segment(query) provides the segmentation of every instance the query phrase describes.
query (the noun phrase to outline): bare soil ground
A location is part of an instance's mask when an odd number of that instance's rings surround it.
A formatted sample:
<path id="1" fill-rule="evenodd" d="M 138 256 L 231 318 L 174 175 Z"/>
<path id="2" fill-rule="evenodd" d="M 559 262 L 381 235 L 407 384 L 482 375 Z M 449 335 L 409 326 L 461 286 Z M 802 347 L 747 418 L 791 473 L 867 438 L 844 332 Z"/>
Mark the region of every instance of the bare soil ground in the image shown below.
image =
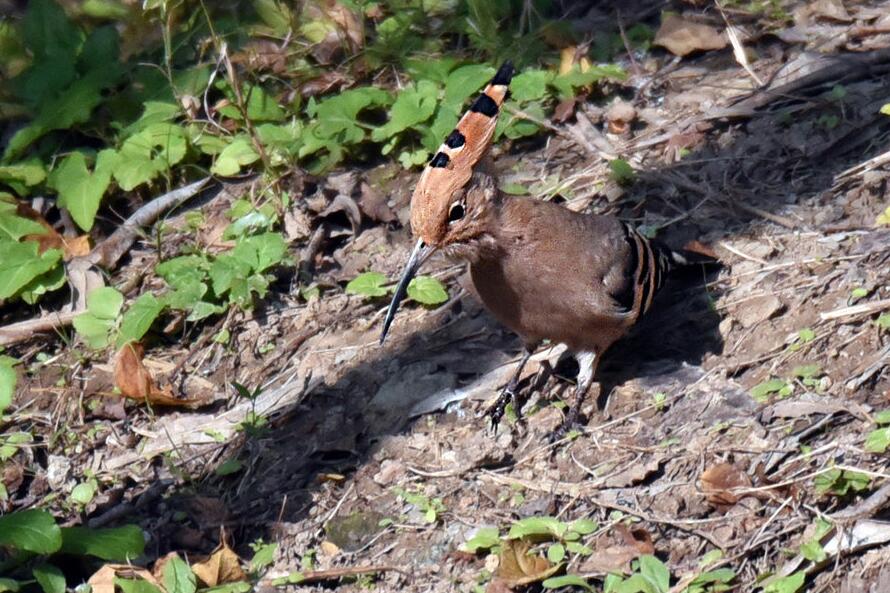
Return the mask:
<path id="1" fill-rule="evenodd" d="M 890 229 L 875 226 L 875 218 L 888 204 L 890 118 L 877 112 L 888 99 L 890 59 L 873 38 L 853 56 L 814 54 L 765 33 L 752 44 L 760 58 L 751 67 L 774 91 L 752 94 L 755 85 L 728 50 L 672 62 L 667 57 L 638 64 L 641 72 L 616 91 L 637 108 L 631 132 L 621 138 L 599 132 L 604 109 L 582 103 L 576 120 L 539 144 L 498 147 L 496 162 L 506 179 L 574 208 L 615 214 L 651 229 L 676 246 L 695 238 L 713 247 L 724 266 L 715 271 L 695 269 L 674 279 L 645 323 L 609 353 L 599 372 L 600 394 L 588 399 L 579 435 L 550 445 L 545 437 L 562 419 L 561 401 L 571 393 L 572 363 L 557 363 L 558 351 L 544 349 L 523 384 L 532 393 L 523 423 L 505 422 L 495 436 L 481 415 L 518 359 L 519 343 L 460 288 L 463 266 L 436 259 L 427 269 L 449 283 L 453 300 L 434 311 L 410 306 L 400 313 L 386 347 L 377 346 L 384 303 L 345 295 L 340 287 L 358 272 L 372 268 L 396 278 L 412 243 L 405 226 L 413 177 L 385 167 L 293 182 L 307 198 L 287 221 L 302 274 L 325 288 L 321 298 L 303 301 L 292 288 L 299 278 L 283 274 L 275 292 L 252 314 L 233 314 L 199 331 L 181 323 L 147 345 L 147 361 L 159 378 L 173 374 L 177 390 L 212 402 L 195 410 L 146 410 L 106 395 L 112 383 L 110 362 L 78 358 L 63 343 L 33 343 L 19 355 L 52 354 L 22 381 L 16 402 L 18 423 L 41 438 L 41 446 L 23 449 L 3 467 L 11 508 L 48 503 L 91 526 L 137 521 L 151 537 L 150 556 L 169 552 L 206 553 L 218 543 L 222 525 L 239 552 L 257 538 L 278 542 L 278 557 L 267 578 L 288 574 L 312 559 L 315 569 L 376 566 L 376 577 L 324 581 L 344 592 L 373 583 L 384 591 L 466 591 L 485 580 L 486 558 L 458 551 L 476 529 L 532 515 L 595 519 L 600 529 L 586 541 L 593 554 L 572 560 L 569 573 L 599 576 L 626 569 L 640 553 L 655 552 L 681 583 L 713 549 L 737 575 L 735 591 L 752 591 L 763 572 L 808 570 L 807 591 L 890 592 L 890 526 L 864 537 L 863 524 L 887 519 L 888 457 L 863 450 L 874 412 L 890 407 L 890 336 L 873 322 L 890 300 Z M 821 515 L 833 518 L 858 540 L 841 544 L 820 564 L 797 555 Z M 816 482 L 835 468 L 863 472 L 869 486 L 843 495 L 817 492 Z M 79 516 L 64 506 L 65 493 L 87 473 L 98 477 L 102 493 Z M 639 170 L 636 182 L 624 188 L 609 180 L 608 166 L 596 150 L 622 155 Z M 152 245 L 142 245 L 114 283 L 139 283 L 158 255 Z M 433 523 L 398 494 L 399 489 L 442 501 Z M 208 219 L 244 188 L 232 187 L 206 197 Z M 234 396 L 231 382 L 264 388 L 255 406 Z M 236 429 L 252 408 L 268 420 L 258 431 Z M 752 389 L 771 379 L 783 380 L 787 389 L 752 398 Z M 240 471 L 222 476 L 214 471 L 230 458 L 241 461 Z M 365 216 L 355 228 L 350 203 L 358 203 Z M 222 328 L 232 335 L 226 346 L 212 340 Z M 560 377 L 540 374 L 548 357 Z M 161 248 L 175 253 L 175 240 Z"/>

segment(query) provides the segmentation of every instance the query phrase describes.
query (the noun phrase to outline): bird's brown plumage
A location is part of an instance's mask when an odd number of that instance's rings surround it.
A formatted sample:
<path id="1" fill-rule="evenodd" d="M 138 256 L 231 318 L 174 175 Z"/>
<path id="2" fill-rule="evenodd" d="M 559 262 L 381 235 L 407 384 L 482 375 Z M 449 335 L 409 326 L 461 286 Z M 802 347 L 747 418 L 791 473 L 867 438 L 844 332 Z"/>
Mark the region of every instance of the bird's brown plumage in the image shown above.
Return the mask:
<path id="1" fill-rule="evenodd" d="M 420 241 L 414 251 L 440 249 L 470 262 L 470 274 L 475 291 L 488 310 L 502 323 L 522 337 L 529 351 L 544 339 L 565 344 L 589 366 L 581 369 L 573 413 L 575 415 L 589 386 L 600 355 L 628 331 L 650 307 L 669 270 L 677 263 L 684 263 L 682 256 L 644 237 L 631 226 L 614 217 L 576 213 L 553 203 L 530 198 L 505 196 L 498 190 L 496 174 L 483 160 L 492 141 L 498 113 L 506 95 L 513 66 L 505 64 L 475 102 L 422 173 L 411 202 L 411 226 Z M 521 372 L 521 367 L 493 410 L 493 422 L 497 422 Z M 403 285 L 422 262 L 403 277 Z M 398 305 L 398 296 L 390 307 L 390 315 Z"/>

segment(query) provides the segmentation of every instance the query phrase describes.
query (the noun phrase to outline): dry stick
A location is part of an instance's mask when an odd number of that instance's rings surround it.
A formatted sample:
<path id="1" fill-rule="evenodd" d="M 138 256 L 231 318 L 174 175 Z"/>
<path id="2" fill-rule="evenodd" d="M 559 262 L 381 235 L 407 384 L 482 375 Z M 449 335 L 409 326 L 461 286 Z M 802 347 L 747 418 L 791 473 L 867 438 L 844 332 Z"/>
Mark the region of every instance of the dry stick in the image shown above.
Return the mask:
<path id="1" fill-rule="evenodd" d="M 844 317 L 875 313 L 890 308 L 890 298 L 877 301 L 871 302 L 841 308 L 826 312 L 820 313 L 820 320 L 830 320 Z"/>
<path id="2" fill-rule="evenodd" d="M 840 511 L 830 516 L 830 519 L 837 521 L 848 521 L 873 516 L 879 512 L 890 500 L 890 481 L 887 481 L 877 490 L 867 498 L 848 508 Z"/>
<path id="3" fill-rule="evenodd" d="M 397 572 L 406 576 L 411 576 L 408 572 L 397 567 L 389 565 L 373 565 L 364 567 L 347 567 L 324 570 L 308 571 L 300 573 L 301 578 L 294 584 L 302 584 L 306 583 L 337 579 L 344 577 L 383 572 Z"/>

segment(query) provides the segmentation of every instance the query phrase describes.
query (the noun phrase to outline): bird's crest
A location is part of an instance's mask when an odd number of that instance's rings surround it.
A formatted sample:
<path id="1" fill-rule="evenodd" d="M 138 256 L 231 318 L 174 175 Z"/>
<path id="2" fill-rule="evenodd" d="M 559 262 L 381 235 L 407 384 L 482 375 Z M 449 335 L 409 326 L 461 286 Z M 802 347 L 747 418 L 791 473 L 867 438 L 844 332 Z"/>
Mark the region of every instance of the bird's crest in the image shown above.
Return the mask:
<path id="1" fill-rule="evenodd" d="M 477 97 L 424 169 L 413 193 L 411 204 L 412 227 L 414 234 L 422 237 L 438 234 L 429 232 L 431 226 L 439 223 L 435 213 L 446 207 L 454 192 L 464 187 L 471 179 L 474 168 L 485 154 L 492 142 L 499 112 L 508 94 L 508 88 L 514 72 L 513 64 L 507 60 L 500 68 L 481 94 Z"/>

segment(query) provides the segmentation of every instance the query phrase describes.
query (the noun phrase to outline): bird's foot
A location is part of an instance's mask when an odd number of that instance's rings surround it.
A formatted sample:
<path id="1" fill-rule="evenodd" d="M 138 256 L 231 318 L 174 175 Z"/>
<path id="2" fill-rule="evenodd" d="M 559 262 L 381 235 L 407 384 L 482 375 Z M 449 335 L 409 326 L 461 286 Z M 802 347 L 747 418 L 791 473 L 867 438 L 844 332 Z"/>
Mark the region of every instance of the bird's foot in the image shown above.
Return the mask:
<path id="1" fill-rule="evenodd" d="M 571 431 L 579 429 L 579 416 L 580 410 L 573 406 L 561 424 L 561 425 L 551 432 L 548 438 L 549 443 L 552 444 L 562 440 L 570 434 Z"/>
<path id="2" fill-rule="evenodd" d="M 487 410 L 486 415 L 490 421 L 490 429 L 493 435 L 496 435 L 499 424 L 505 413 L 507 405 L 512 402 L 514 403 L 518 400 L 515 390 L 512 386 L 508 385 L 500 394 L 498 398 L 492 406 Z"/>

